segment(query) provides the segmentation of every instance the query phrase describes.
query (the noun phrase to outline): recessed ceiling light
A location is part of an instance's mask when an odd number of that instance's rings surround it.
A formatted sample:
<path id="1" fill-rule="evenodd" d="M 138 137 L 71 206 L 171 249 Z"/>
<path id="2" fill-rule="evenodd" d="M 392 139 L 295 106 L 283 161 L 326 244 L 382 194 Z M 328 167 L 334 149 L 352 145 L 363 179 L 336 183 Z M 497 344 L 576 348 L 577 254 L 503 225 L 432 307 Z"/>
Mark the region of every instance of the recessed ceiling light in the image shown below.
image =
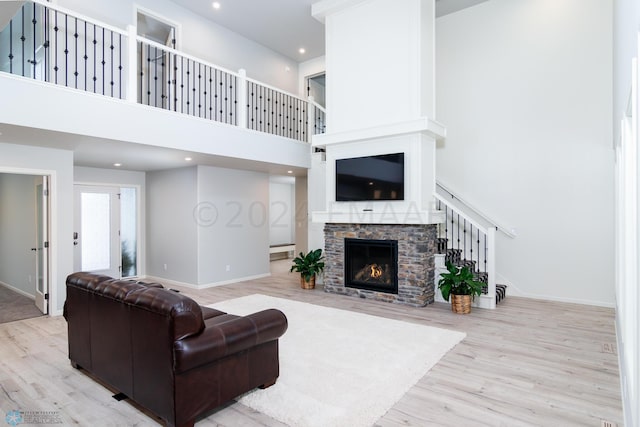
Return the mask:
<path id="1" fill-rule="evenodd" d="M 307 53 L 306 52 L 305 48 L 300 48 L 299 51 L 300 55 L 301 54 Z"/>
<path id="2" fill-rule="evenodd" d="M 289 174 L 292 174 L 293 172 L 294 171 L 290 170 L 286 172 Z"/>
<path id="3" fill-rule="evenodd" d="M 212 3 L 212 7 L 217 10 L 221 8 L 221 4 L 217 1 Z"/>
<path id="4" fill-rule="evenodd" d="M 185 157 L 184 160 L 187 161 L 192 161 L 192 158 L 190 157 Z"/>
<path id="5" fill-rule="evenodd" d="M 120 167 L 123 165 L 120 163 L 114 163 L 113 165 L 116 167 Z"/>

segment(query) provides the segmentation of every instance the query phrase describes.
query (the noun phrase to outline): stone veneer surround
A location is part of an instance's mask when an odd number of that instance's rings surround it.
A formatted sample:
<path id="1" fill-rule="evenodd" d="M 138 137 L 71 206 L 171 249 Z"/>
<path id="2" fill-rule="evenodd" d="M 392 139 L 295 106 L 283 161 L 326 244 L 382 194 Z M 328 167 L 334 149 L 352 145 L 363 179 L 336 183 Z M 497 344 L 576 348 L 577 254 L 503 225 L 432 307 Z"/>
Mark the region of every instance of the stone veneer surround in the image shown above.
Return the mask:
<path id="1" fill-rule="evenodd" d="M 434 257 L 437 245 L 437 228 L 436 224 L 416 225 L 386 224 L 355 224 L 327 223 L 324 228 L 325 246 L 324 290 L 328 292 L 356 296 L 388 302 L 401 303 L 416 306 L 424 306 L 434 301 Z M 345 273 L 344 268 L 344 238 L 391 240 L 398 240 L 398 294 L 371 291 L 345 287 L 344 282 Z"/>

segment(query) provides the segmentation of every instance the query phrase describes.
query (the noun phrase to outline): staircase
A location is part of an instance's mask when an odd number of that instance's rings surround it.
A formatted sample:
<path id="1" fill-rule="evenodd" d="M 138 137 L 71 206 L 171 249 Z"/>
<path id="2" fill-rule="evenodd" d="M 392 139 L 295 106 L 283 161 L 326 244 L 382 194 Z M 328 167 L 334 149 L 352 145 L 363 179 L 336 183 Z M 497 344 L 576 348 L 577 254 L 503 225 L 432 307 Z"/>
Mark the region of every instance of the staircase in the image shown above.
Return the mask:
<path id="1" fill-rule="evenodd" d="M 437 253 L 443 255 L 444 255 L 444 261 L 441 261 L 443 268 L 446 268 L 446 263 L 450 262 L 460 268 L 466 266 L 472 271 L 476 280 L 485 284 L 482 289 L 482 295 L 488 295 L 488 273 L 485 271 L 481 271 L 477 261 L 463 259 L 463 250 L 450 247 L 449 240 L 445 237 L 439 237 L 437 240 Z M 506 298 L 506 293 L 507 285 L 495 283 L 495 301 L 497 304 Z M 440 230 L 439 231 L 439 235 L 445 234 Z"/>
<path id="2" fill-rule="evenodd" d="M 438 188 L 442 194 L 435 193 L 435 208 L 445 214 L 445 222 L 438 225 L 437 253 L 435 263 L 435 281 L 438 281 L 441 273 L 446 271 L 446 263 L 450 262 L 459 267 L 467 266 L 473 273 L 476 279 L 484 284 L 481 295 L 475 299 L 474 306 L 492 309 L 506 298 L 506 285 L 496 283 L 495 258 L 495 235 L 499 227 L 455 196 L 438 182 Z M 440 294 L 436 288 L 436 301 L 444 301 Z"/>

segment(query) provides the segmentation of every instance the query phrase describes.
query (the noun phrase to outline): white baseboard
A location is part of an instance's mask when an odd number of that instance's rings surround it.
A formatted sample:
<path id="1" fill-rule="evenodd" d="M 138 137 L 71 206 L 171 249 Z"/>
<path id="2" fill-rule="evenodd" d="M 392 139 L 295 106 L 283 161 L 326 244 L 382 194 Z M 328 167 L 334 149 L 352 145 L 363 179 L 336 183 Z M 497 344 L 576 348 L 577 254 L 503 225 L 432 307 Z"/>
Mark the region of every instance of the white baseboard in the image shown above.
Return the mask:
<path id="1" fill-rule="evenodd" d="M 226 281 L 216 282 L 200 285 L 199 284 L 198 289 L 205 289 L 213 287 L 221 286 L 245 281 L 254 280 L 262 278 L 271 276 L 270 272 L 264 274 L 254 275 L 230 280 Z"/>
<path id="2" fill-rule="evenodd" d="M 215 282 L 199 285 L 171 280 L 159 277 L 151 276 L 147 275 L 143 277 L 138 279 L 142 281 L 151 281 L 158 282 L 166 286 L 173 287 L 173 286 L 182 287 L 200 290 L 220 286 L 251 280 L 259 279 L 261 278 L 268 277 L 272 274 L 269 273 L 263 274 L 243 277 L 225 281 Z"/>
<path id="3" fill-rule="evenodd" d="M 531 293 L 523 291 L 512 282 L 499 274 L 497 276 L 497 283 L 501 283 L 507 285 L 507 297 L 521 297 L 525 298 L 576 304 L 595 306 L 609 308 L 615 308 L 615 302 L 611 303 L 607 302 L 588 300 L 576 298 L 563 297 L 557 296 Z"/>
<path id="4" fill-rule="evenodd" d="M 20 289 L 1 281 L 0 282 L 0 286 L 2 286 L 22 295 L 31 299 L 35 301 L 35 295 L 32 295 L 23 290 Z"/>

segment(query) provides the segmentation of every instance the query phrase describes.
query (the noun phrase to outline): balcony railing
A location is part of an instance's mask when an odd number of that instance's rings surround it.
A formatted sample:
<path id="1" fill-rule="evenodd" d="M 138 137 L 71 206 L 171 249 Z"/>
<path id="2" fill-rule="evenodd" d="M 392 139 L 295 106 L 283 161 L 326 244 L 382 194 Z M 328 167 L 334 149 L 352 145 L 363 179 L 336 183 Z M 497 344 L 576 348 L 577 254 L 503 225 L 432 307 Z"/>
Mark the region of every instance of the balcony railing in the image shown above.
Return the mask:
<path id="1" fill-rule="evenodd" d="M 60 8 L 54 8 L 35 2 L 27 2 L 21 5 L 18 1 L 15 7 L 15 15 L 0 32 L 0 70 L 5 72 L 116 98 L 123 98 L 123 73 L 125 66 L 123 51 L 127 33 L 116 28 L 69 13 Z"/>
<path id="2" fill-rule="evenodd" d="M 41 0 L 32 0 L 25 2 L 11 2 L 15 8 L 12 16 L 0 17 L 7 25 L 0 29 L 0 71 L 140 104 L 305 142 L 309 141 L 311 135 L 325 132 L 325 110 L 317 104 L 247 77 L 244 70 L 234 72 L 139 36 L 133 25 L 123 30 Z"/>
<path id="3" fill-rule="evenodd" d="M 282 136 L 303 141 L 308 141 L 309 132 L 308 127 L 308 113 L 309 103 L 295 96 L 284 93 L 254 80 L 247 79 L 247 113 L 248 125 L 250 129 Z"/>
<path id="4" fill-rule="evenodd" d="M 137 86 L 138 90 L 137 103 L 237 126 L 238 92 L 238 74 L 225 70 L 176 50 L 141 37 L 136 37 L 137 45 Z"/>

